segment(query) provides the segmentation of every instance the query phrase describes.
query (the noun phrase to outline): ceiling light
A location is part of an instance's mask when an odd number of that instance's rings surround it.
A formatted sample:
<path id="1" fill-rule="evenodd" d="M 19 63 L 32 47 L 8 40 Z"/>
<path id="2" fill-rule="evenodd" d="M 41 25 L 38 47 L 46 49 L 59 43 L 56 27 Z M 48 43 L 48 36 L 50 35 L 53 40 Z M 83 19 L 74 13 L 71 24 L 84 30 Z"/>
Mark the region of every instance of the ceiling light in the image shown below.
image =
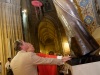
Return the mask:
<path id="1" fill-rule="evenodd" d="M 73 0 L 69 0 L 72 2 L 73 2 Z"/>
<path id="2" fill-rule="evenodd" d="M 21 12 L 26 13 L 28 11 L 25 9 Z"/>

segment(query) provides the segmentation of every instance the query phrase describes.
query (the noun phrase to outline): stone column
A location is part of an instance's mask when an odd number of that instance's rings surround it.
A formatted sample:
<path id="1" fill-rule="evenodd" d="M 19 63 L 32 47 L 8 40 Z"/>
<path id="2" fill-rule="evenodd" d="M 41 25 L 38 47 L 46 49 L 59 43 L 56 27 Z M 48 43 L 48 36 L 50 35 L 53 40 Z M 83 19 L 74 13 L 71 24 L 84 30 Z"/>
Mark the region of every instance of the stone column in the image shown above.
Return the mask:
<path id="1" fill-rule="evenodd" d="M 0 0 L 0 56 L 2 67 L 2 75 L 6 75 L 5 64 L 7 62 L 7 58 L 9 57 L 14 58 L 12 57 L 16 54 L 14 50 L 13 44 L 15 40 L 19 39 L 23 39 L 22 26 L 21 20 L 20 7 L 20 0 Z"/>

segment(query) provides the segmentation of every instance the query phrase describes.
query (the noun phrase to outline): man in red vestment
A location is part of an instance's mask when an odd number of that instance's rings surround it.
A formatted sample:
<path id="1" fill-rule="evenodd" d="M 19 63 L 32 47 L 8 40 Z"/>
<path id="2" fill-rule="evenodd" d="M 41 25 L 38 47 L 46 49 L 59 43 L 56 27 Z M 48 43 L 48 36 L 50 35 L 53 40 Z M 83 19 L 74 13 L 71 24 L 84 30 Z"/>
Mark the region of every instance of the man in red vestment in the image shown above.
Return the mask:
<path id="1" fill-rule="evenodd" d="M 38 69 L 39 75 L 57 75 L 57 65 L 38 65 Z M 55 55 L 48 55 L 41 53 L 36 54 L 42 57 L 53 58 L 57 58 L 57 56 Z"/>

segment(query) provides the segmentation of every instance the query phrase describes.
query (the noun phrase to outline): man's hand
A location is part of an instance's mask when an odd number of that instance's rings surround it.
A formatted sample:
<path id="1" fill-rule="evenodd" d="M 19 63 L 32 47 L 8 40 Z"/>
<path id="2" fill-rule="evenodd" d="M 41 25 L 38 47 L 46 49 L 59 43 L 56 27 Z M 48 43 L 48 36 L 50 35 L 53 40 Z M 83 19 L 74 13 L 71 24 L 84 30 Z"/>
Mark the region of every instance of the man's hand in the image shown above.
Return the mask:
<path id="1" fill-rule="evenodd" d="M 62 61 L 65 62 L 69 60 L 71 60 L 71 56 L 64 56 L 63 58 L 62 56 Z"/>

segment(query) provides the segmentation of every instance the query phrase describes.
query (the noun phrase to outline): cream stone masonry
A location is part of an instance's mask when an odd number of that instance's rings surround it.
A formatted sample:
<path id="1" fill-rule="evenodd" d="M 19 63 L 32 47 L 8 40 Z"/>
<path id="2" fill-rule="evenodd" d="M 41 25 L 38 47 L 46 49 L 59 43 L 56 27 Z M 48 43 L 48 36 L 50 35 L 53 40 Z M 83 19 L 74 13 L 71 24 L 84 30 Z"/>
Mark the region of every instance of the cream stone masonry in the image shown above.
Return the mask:
<path id="1" fill-rule="evenodd" d="M 100 75 L 100 61 L 96 62 L 93 62 L 85 64 L 78 65 L 74 66 L 72 66 L 72 75 Z"/>
<path id="2" fill-rule="evenodd" d="M 68 68 L 71 72 L 71 75 L 100 75 L 100 61 L 96 61 L 98 62 L 85 63 L 85 64 L 76 65 L 72 66 L 66 63 L 64 69 L 64 71 L 63 71 L 65 75 L 68 74 L 69 75 L 70 74 L 68 70 Z"/>

